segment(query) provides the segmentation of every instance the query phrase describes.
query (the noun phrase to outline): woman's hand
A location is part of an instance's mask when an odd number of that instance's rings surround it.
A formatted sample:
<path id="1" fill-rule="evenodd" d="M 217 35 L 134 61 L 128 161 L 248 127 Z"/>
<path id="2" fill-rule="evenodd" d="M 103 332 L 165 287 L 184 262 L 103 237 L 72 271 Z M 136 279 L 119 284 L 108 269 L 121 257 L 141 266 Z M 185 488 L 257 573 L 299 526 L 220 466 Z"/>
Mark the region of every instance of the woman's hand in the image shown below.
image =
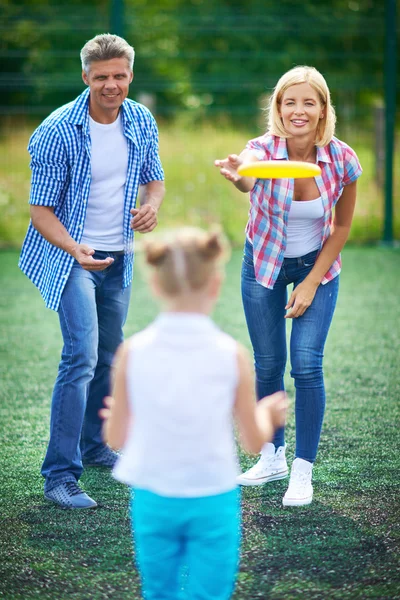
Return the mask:
<path id="1" fill-rule="evenodd" d="M 232 154 L 226 158 L 221 160 L 216 160 L 214 163 L 216 167 L 220 169 L 220 173 L 229 181 L 233 183 L 238 190 L 244 193 L 250 192 L 255 185 L 256 179 L 252 177 L 241 177 L 237 171 L 240 165 L 248 161 L 257 161 L 257 158 L 252 153 L 245 149 L 240 155 Z"/>
<path id="2" fill-rule="evenodd" d="M 285 318 L 297 318 L 303 315 L 314 299 L 318 285 L 306 279 L 298 285 L 293 291 L 285 308 L 288 312 L 285 316 Z"/>
<path id="3" fill-rule="evenodd" d="M 239 181 L 241 177 L 237 172 L 238 167 L 244 162 L 239 156 L 235 154 L 230 154 L 227 158 L 220 160 L 215 160 L 214 165 L 220 169 L 220 173 L 229 181 L 235 183 Z"/>

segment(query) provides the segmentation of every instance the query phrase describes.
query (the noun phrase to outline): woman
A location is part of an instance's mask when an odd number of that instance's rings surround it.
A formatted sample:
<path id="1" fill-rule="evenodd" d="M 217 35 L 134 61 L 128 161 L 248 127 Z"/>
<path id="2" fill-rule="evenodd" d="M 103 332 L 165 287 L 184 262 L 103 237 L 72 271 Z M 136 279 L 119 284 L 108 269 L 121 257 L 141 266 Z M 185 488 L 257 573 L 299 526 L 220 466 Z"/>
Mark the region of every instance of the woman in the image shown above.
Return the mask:
<path id="1" fill-rule="evenodd" d="M 285 319 L 293 319 L 290 343 L 291 374 L 295 384 L 296 449 L 288 488 L 283 499 L 283 506 L 299 506 L 312 503 L 312 470 L 318 448 L 325 407 L 325 394 L 322 363 L 324 347 L 336 304 L 341 266 L 340 253 L 349 235 L 356 199 L 356 181 L 362 172 L 357 156 L 348 145 L 334 137 L 336 118 L 325 79 L 314 67 L 300 66 L 285 73 L 278 82 L 269 103 L 267 134 L 249 141 L 243 153 L 215 161 L 222 175 L 242 192 L 250 192 L 250 207 L 242 269 L 242 297 L 249 332 L 254 352 L 257 398 L 262 397 L 284 389 L 284 373 L 287 359 Z M 237 169 L 242 163 L 263 160 L 291 160 L 315 163 L 321 168 L 321 175 L 314 178 L 298 179 L 257 179 L 239 176 Z M 258 462 L 237 480 L 242 485 L 258 485 L 288 476 L 285 454 L 284 428 L 276 432 L 273 442 L 264 446 Z M 287 287 L 291 283 L 293 287 L 288 300 Z"/>

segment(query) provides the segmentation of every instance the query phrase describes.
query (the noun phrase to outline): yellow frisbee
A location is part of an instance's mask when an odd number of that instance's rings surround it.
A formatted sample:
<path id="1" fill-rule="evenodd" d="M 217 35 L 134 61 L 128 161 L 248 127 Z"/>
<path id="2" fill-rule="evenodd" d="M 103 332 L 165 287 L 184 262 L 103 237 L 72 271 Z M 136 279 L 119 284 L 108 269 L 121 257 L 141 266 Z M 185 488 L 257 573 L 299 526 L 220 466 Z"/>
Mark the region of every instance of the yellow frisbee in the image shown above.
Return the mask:
<path id="1" fill-rule="evenodd" d="M 272 160 L 268 161 L 263 161 L 243 163 L 238 169 L 238 173 L 243 176 L 254 177 L 260 179 L 307 178 L 314 177 L 321 174 L 321 170 L 319 166 L 313 163 L 299 161 L 279 160 Z"/>

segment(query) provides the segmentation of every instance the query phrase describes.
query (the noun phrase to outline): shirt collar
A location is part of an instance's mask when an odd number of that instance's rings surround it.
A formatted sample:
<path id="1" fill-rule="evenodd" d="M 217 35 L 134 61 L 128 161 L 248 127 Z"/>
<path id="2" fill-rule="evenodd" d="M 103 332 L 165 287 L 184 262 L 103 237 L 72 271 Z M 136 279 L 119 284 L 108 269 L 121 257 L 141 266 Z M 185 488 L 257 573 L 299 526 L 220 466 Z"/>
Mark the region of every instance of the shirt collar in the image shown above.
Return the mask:
<path id="1" fill-rule="evenodd" d="M 86 129 L 88 129 L 89 100 L 89 88 L 86 88 L 83 93 L 79 95 L 77 99 L 73 102 L 68 119 L 68 122 L 72 124 L 85 126 Z"/>
<path id="2" fill-rule="evenodd" d="M 272 158 L 277 160 L 282 159 L 289 160 L 287 148 L 286 138 L 280 137 L 276 137 L 274 141 L 274 145 L 272 153 Z M 316 163 L 321 162 L 328 163 L 332 162 L 328 151 L 327 146 L 321 147 L 317 146 Z"/>
<path id="3" fill-rule="evenodd" d="M 272 159 L 284 159 L 288 160 L 288 153 L 287 149 L 286 138 L 280 137 L 275 137 L 274 141 L 274 145 L 272 153 Z"/>
<path id="4" fill-rule="evenodd" d="M 90 91 L 87 87 L 72 104 L 68 120 L 71 124 L 80 125 L 85 134 L 89 135 L 89 97 Z M 128 138 L 132 140 L 135 145 L 140 146 L 134 126 L 134 116 L 126 99 L 121 106 L 121 114 L 124 133 Z"/>
<path id="5" fill-rule="evenodd" d="M 317 153 L 316 160 L 317 158 L 317 163 L 320 162 L 331 163 L 332 161 L 330 155 L 328 151 L 328 146 L 321 147 L 317 146 Z"/>

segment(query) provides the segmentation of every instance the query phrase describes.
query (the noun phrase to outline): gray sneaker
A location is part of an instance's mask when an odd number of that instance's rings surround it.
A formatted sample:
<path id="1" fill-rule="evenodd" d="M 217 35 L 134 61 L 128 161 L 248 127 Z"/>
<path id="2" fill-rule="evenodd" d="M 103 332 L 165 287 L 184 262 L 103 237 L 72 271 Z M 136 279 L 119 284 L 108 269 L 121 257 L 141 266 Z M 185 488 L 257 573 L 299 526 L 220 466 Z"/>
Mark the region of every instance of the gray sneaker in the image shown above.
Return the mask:
<path id="1" fill-rule="evenodd" d="M 82 490 L 75 481 L 68 481 L 58 485 L 49 491 L 44 493 L 46 499 L 57 504 L 65 509 L 79 509 L 96 508 L 98 504 Z"/>
<path id="2" fill-rule="evenodd" d="M 99 452 L 94 455 L 87 458 L 83 456 L 83 465 L 86 467 L 102 467 L 112 469 L 115 465 L 120 455 L 116 452 L 112 450 L 107 446 L 104 446 Z"/>

